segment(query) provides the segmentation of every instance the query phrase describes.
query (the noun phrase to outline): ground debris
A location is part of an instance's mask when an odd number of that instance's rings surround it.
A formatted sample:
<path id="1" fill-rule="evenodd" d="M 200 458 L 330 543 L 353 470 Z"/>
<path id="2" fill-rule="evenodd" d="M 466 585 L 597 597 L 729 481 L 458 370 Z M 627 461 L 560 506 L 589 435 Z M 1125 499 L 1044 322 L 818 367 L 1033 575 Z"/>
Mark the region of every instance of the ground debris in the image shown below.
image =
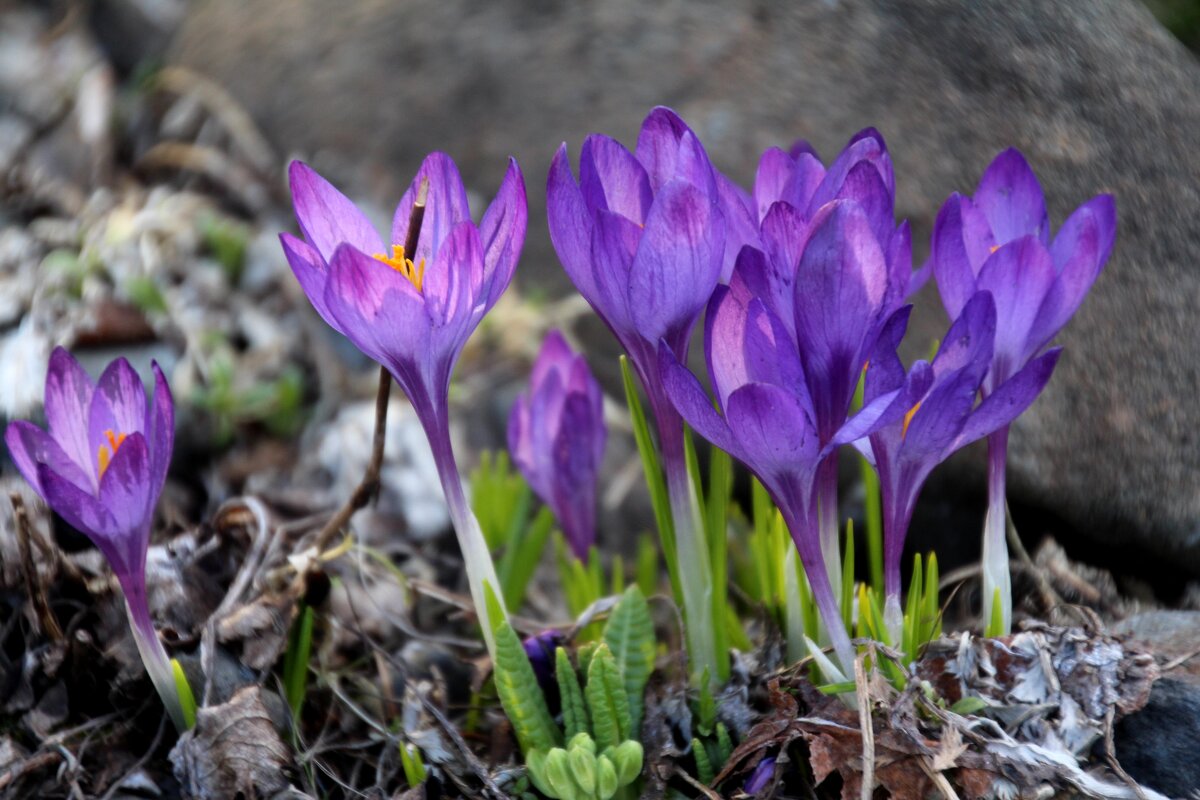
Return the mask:
<path id="1" fill-rule="evenodd" d="M 180 782 L 184 797 L 199 800 L 222 800 L 239 796 L 250 798 L 299 798 L 307 795 L 297 794 L 288 776 L 292 768 L 291 749 L 281 740 L 274 721 L 264 701 L 264 690 L 255 685 L 238 691 L 227 704 L 198 709 L 195 728 L 182 736 L 170 755 L 176 778 Z"/>

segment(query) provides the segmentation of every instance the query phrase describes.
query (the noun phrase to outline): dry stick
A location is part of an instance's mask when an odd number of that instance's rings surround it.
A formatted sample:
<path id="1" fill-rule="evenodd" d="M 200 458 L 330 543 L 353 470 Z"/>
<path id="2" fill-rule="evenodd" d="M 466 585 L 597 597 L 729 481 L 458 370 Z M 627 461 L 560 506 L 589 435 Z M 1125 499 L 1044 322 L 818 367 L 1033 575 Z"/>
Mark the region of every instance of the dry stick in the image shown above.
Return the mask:
<path id="1" fill-rule="evenodd" d="M 1047 612 L 1059 606 L 1065 605 L 1065 601 L 1054 588 L 1043 572 L 1033 560 L 1020 539 L 1012 519 L 1010 510 L 1006 505 L 1005 511 L 1007 523 L 1006 530 L 1009 546 L 1034 579 Z"/>
<path id="2" fill-rule="evenodd" d="M 44 586 L 40 580 L 33 559 L 30 545 L 32 527 L 23 500 L 19 494 L 11 493 L 9 498 L 13 508 L 19 551 L 26 590 L 34 609 L 40 627 L 45 635 L 54 642 L 61 642 L 64 637 L 62 630 L 51 611 Z"/>
<path id="3" fill-rule="evenodd" d="M 862 742 L 862 781 L 860 790 L 862 800 L 872 800 L 875 784 L 875 753 L 873 723 L 869 687 L 865 671 L 865 653 L 859 655 L 854 661 L 854 673 L 857 689 L 858 709 Z M 879 656 L 871 646 L 873 668 Z"/>
<path id="4" fill-rule="evenodd" d="M 342 530 L 356 512 L 368 504 L 379 488 L 386 435 L 386 422 L 391 383 L 391 377 L 386 367 L 381 366 L 378 391 L 376 396 L 375 423 L 371 458 L 363 478 L 348 500 L 329 521 L 316 537 L 314 546 L 318 553 L 324 550 L 338 532 Z M 428 190 L 428 179 L 422 179 L 410 216 L 404 250 L 407 258 L 415 255 L 424 216 Z"/>

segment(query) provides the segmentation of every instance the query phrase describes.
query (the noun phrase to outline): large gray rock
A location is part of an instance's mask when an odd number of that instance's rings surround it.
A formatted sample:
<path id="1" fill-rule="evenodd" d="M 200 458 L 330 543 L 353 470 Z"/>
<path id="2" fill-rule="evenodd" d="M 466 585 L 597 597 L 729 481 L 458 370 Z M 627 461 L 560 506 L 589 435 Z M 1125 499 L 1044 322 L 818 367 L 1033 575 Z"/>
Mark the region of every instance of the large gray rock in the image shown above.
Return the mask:
<path id="1" fill-rule="evenodd" d="M 749 181 L 759 151 L 803 135 L 829 156 L 859 127 L 877 125 L 894 149 L 901 213 L 914 221 L 919 258 L 924 256 L 931 219 L 951 190 L 970 190 L 994 153 L 1011 144 L 1023 149 L 1044 181 L 1054 221 L 1097 192 L 1117 195 L 1121 223 L 1115 255 L 1092 295 L 1061 339 L 1069 348 L 1047 393 L 1015 429 L 1012 451 L 1013 489 L 1025 499 L 1053 509 L 1084 533 L 1113 544 L 1137 544 L 1200 574 L 1200 378 L 1195 310 L 1200 302 L 1200 149 L 1200 65 L 1134 0 L 888 3 L 881 0 L 731 3 L 712 0 L 584 3 L 442 0 L 368 1 L 294 0 L 271 11 L 240 0 L 197 0 L 174 47 L 173 56 L 230 86 L 272 138 L 373 199 L 395 198 L 426 151 L 437 148 L 454 154 L 472 186 L 489 193 L 501 179 L 504 157 L 513 152 L 527 171 L 533 219 L 521 281 L 559 291 L 566 285 L 546 237 L 542 185 L 552 150 L 565 139 L 576 154 L 583 135 L 598 129 L 632 142 L 641 118 L 653 104 L 670 104 L 697 128 L 718 165 L 736 178 Z M 917 341 L 945 323 L 928 296 Z"/>

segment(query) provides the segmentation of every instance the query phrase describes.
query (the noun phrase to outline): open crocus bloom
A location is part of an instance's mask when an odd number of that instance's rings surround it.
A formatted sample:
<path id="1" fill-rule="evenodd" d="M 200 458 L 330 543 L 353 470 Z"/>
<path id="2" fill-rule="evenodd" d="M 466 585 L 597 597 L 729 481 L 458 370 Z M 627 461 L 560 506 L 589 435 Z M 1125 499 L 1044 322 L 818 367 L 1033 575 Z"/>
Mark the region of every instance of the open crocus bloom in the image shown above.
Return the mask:
<path id="1" fill-rule="evenodd" d="M 47 374 L 44 405 L 48 432 L 26 421 L 15 421 L 6 428 L 5 440 L 18 470 L 52 509 L 91 540 L 106 557 L 124 592 L 133 635 L 146 669 L 175 724 L 183 731 L 186 724 L 169 660 L 153 626 L 146 595 L 145 566 L 155 508 L 165 482 L 172 451 L 174 432 L 173 402 L 168 385 L 157 363 L 152 366 L 155 379 L 154 394 L 148 399 L 141 380 L 124 357 L 111 362 L 95 384 L 67 350 L 59 347 L 52 353 Z"/>
<path id="2" fill-rule="evenodd" d="M 995 304 L 990 293 L 982 290 L 969 300 L 949 330 L 931 364 L 918 360 L 906 374 L 896 351 L 904 331 L 893 324 L 884 333 L 866 371 L 864 399 L 869 406 L 878 396 L 890 394 L 903 386 L 908 407 L 904 414 L 856 444 L 875 466 L 880 478 L 884 523 L 885 620 L 896 642 L 902 624 L 900 590 L 902 550 L 917 497 L 931 471 L 957 450 L 1009 424 L 1033 402 L 1051 376 L 1060 352 L 1057 348 L 1032 361 L 978 404 L 980 389 L 992 359 L 997 324 Z"/>
<path id="3" fill-rule="evenodd" d="M 952 318 L 957 317 L 970 297 L 980 290 L 990 291 L 995 300 L 997 319 L 994 353 L 981 389 L 989 393 L 1037 356 L 1077 311 L 1111 254 L 1116 232 L 1115 202 L 1111 195 L 1099 195 L 1075 210 L 1052 239 L 1041 185 L 1024 157 L 1014 148 L 1000 153 L 984 173 L 973 198 L 952 194 L 938 214 L 932 240 L 931 261 L 945 308 Z M 1011 595 L 1006 543 L 1005 478 L 1008 432 L 1007 424 L 989 435 L 989 505 L 985 526 L 983 552 L 983 600 L 985 621 L 993 619 L 993 597 L 1000 594 L 999 628 L 1006 632 L 1011 627 Z"/>
<path id="4" fill-rule="evenodd" d="M 574 555 L 585 562 L 596 536 L 596 490 L 606 439 L 602 393 L 583 356 L 572 351 L 560 332 L 554 330 L 547 335 L 534 365 L 529 392 L 518 396 L 509 417 L 508 446 L 514 462 L 537 494 L 554 512 Z"/>
<path id="5" fill-rule="evenodd" d="M 472 596 L 490 649 L 494 646 L 483 588 L 484 580 L 499 586 L 484 538 L 465 498 L 451 445 L 448 414 L 450 377 L 466 340 L 510 283 L 523 245 L 527 222 L 527 204 L 522 174 L 512 159 L 496 197 L 477 226 L 472 220 L 464 186 L 454 162 L 445 154 L 435 152 L 426 158 L 396 210 L 390 241 L 385 243 L 364 215 L 352 202 L 305 164 L 293 162 L 289 172 L 296 216 L 305 240 L 281 233 L 285 254 L 304 291 L 322 318 L 390 372 L 409 398 L 429 438 L 465 563 Z M 412 211 L 422 184 L 427 186 L 426 209 L 414 253 L 403 252 Z"/>

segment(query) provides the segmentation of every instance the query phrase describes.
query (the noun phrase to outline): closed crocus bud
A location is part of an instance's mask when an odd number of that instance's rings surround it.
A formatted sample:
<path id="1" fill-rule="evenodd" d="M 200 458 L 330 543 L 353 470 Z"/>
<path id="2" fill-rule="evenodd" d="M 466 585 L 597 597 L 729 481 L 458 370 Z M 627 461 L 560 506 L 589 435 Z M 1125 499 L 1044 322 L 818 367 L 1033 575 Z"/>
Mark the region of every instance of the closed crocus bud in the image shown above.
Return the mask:
<path id="1" fill-rule="evenodd" d="M 568 752 L 568 760 L 571 770 L 572 777 L 576 784 L 587 794 L 595 793 L 597 782 L 597 760 L 594 753 L 585 748 L 573 747 Z"/>
<path id="2" fill-rule="evenodd" d="M 643 747 L 639 741 L 633 740 L 626 740 L 612 750 L 609 755 L 617 771 L 618 781 L 621 786 L 629 785 L 640 775 L 643 764 Z"/>
<path id="3" fill-rule="evenodd" d="M 764 790 L 773 776 L 776 758 L 771 755 L 762 759 L 745 782 L 743 789 L 746 794 L 753 795 Z"/>
<path id="4" fill-rule="evenodd" d="M 620 785 L 617 772 L 613 763 L 608 757 L 602 755 L 596 759 L 597 785 L 596 793 L 601 800 L 607 800 L 615 794 Z"/>
<path id="5" fill-rule="evenodd" d="M 554 685 L 555 657 L 555 649 L 564 641 L 560 632 L 553 630 L 546 630 L 523 640 L 523 646 L 532 666 L 539 683 L 544 692 Z"/>
<path id="6" fill-rule="evenodd" d="M 573 352 L 559 331 L 549 331 L 534 364 L 529 391 L 518 396 L 509 417 L 508 444 L 513 460 L 537 495 L 553 510 L 574 555 L 583 562 L 594 542 L 596 530 L 596 489 L 606 441 L 601 390 L 583 357 Z"/>

